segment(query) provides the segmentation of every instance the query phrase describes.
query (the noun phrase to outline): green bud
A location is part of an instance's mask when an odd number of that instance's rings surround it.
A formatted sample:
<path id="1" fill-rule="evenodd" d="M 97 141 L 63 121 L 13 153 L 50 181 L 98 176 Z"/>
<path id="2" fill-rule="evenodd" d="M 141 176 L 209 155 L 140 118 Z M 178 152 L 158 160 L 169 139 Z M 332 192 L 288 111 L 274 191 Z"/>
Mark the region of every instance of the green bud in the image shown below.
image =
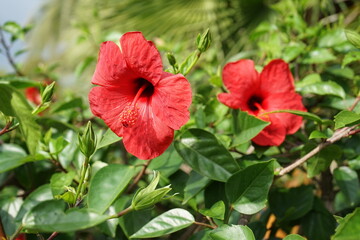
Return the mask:
<path id="1" fill-rule="evenodd" d="M 201 35 L 199 34 L 196 40 L 196 44 L 198 49 L 200 52 L 204 52 L 210 47 L 211 41 L 211 35 L 209 29 L 208 29 Z"/>
<path id="2" fill-rule="evenodd" d="M 54 91 L 55 81 L 53 82 L 49 85 L 46 86 L 44 90 L 43 90 L 41 94 L 42 102 L 43 103 L 49 102 L 51 99 L 53 95 Z"/>
<path id="3" fill-rule="evenodd" d="M 158 172 L 154 172 L 154 178 L 146 188 L 142 188 L 137 191 L 134 196 L 132 201 L 131 208 L 135 210 L 139 210 L 149 208 L 153 206 L 162 200 L 167 199 L 165 198 L 164 198 L 169 191 L 171 191 L 170 185 L 155 190 L 160 178 L 160 174 Z"/>
<path id="4" fill-rule="evenodd" d="M 79 144 L 80 151 L 86 156 L 84 157 L 90 158 L 93 153 L 95 152 L 96 148 L 96 137 L 95 135 L 90 121 L 89 121 L 84 131 L 83 135 L 79 134 L 78 136 Z"/>
<path id="5" fill-rule="evenodd" d="M 172 53 L 168 52 L 167 51 L 166 55 L 169 62 L 171 66 L 175 66 L 177 62 L 176 61 L 175 57 Z"/>

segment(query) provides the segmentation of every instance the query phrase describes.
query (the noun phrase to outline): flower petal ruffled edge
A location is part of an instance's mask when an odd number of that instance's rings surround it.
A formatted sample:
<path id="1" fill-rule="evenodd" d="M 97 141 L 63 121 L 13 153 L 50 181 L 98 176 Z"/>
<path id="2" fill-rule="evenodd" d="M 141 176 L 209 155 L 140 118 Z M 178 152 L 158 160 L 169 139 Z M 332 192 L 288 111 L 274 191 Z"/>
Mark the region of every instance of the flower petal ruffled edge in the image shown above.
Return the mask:
<path id="1" fill-rule="evenodd" d="M 163 67 L 161 58 L 160 54 L 155 46 L 151 41 L 147 41 L 144 37 L 141 32 L 128 32 L 123 35 L 120 39 L 121 50 L 128 67 L 139 77 L 146 79 L 154 85 L 160 80 L 163 72 Z"/>

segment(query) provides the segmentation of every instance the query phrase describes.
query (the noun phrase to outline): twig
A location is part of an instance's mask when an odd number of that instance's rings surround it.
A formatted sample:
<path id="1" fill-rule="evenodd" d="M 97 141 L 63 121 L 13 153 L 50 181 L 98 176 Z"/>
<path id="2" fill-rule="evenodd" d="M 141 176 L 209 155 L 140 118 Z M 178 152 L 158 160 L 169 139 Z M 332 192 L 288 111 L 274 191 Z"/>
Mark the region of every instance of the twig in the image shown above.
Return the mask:
<path id="1" fill-rule="evenodd" d="M 203 223 L 204 222 L 199 222 L 195 221 L 194 224 L 207 227 L 207 228 L 216 229 L 216 227 L 209 224 Z"/>
<path id="2" fill-rule="evenodd" d="M 8 121 L 2 130 L 0 130 L 0 136 L 10 131 L 11 130 L 9 130 L 12 123 L 12 121 L 9 121 L 9 123 Z"/>
<path id="3" fill-rule="evenodd" d="M 335 132 L 332 137 L 331 137 L 324 142 L 320 143 L 318 146 L 301 158 L 300 158 L 290 165 L 280 170 L 278 174 L 280 176 L 282 176 L 291 171 L 305 162 L 319 152 L 324 148 L 329 145 L 330 145 L 339 140 L 350 135 L 351 135 L 352 131 L 359 125 L 354 125 L 356 126 L 349 127 L 345 127 Z"/>
<path id="4" fill-rule="evenodd" d="M 148 160 L 143 166 L 143 167 L 139 173 L 135 178 L 132 184 L 128 187 L 127 192 L 131 192 L 135 187 L 138 183 L 145 173 L 147 168 L 151 162 L 152 159 Z"/>
<path id="5" fill-rule="evenodd" d="M 52 240 L 60 233 L 56 232 L 53 232 L 49 237 L 47 240 Z"/>
<path id="6" fill-rule="evenodd" d="M 10 64 L 13 68 L 15 70 L 16 74 L 20 76 L 24 76 L 24 75 L 18 68 L 15 63 L 15 62 L 12 57 L 10 52 L 10 48 L 7 44 L 5 40 L 5 38 L 1 29 L 0 27 L 0 42 L 4 48 L 6 56 Z"/>
<path id="7" fill-rule="evenodd" d="M 353 111 L 357 104 L 359 103 L 360 99 L 360 95 L 358 95 L 355 100 L 351 107 L 350 106 L 349 111 Z"/>
<path id="8" fill-rule="evenodd" d="M 14 234 L 10 237 L 10 240 L 12 240 L 16 239 L 16 238 L 19 234 L 21 231 L 23 227 L 21 224 L 16 230 Z"/>

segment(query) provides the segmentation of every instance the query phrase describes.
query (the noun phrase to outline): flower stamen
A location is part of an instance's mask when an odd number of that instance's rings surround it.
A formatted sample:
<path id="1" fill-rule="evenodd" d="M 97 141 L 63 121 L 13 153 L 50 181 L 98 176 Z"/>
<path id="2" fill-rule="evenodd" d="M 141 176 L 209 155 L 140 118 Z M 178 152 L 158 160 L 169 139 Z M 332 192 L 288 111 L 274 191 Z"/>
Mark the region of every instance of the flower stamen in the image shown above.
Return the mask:
<path id="1" fill-rule="evenodd" d="M 126 128 L 134 126 L 138 118 L 139 112 L 139 108 L 136 103 L 139 99 L 141 95 L 144 91 L 149 85 L 150 84 L 143 84 L 137 92 L 132 102 L 133 103 L 131 103 L 124 107 L 123 111 L 120 113 L 119 117 L 122 125 Z"/>

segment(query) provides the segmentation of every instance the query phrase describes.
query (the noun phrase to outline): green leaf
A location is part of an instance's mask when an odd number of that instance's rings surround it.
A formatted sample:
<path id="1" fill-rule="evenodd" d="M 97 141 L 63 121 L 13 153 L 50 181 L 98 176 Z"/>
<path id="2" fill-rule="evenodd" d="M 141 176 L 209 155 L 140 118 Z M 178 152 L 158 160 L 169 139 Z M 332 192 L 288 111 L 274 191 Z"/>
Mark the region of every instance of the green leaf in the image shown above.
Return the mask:
<path id="1" fill-rule="evenodd" d="M 309 139 L 311 139 L 324 138 L 324 139 L 328 138 L 327 134 L 318 130 L 313 130 L 315 131 L 312 131 L 309 137 Z"/>
<path id="2" fill-rule="evenodd" d="M 330 165 L 333 160 L 339 160 L 342 155 L 342 149 L 336 145 L 330 145 L 323 149 L 317 154 L 313 157 L 310 158 L 307 162 L 307 173 L 309 178 L 311 178 L 319 174 L 327 169 Z M 306 153 L 308 152 L 310 151 L 306 151 Z"/>
<path id="3" fill-rule="evenodd" d="M 296 90 L 297 91 L 301 92 L 303 94 L 307 94 L 326 95 L 330 95 L 339 97 L 343 99 L 344 99 L 346 94 L 344 90 L 340 85 L 335 82 L 331 81 L 324 81 L 322 82 L 318 82 L 311 84 L 306 85 L 301 87 L 297 87 Z"/>
<path id="4" fill-rule="evenodd" d="M 185 204 L 191 199 L 195 196 L 202 190 L 210 183 L 210 179 L 207 177 L 201 175 L 194 171 L 193 170 L 190 174 L 189 178 L 184 189 L 184 198 L 182 204 Z"/>
<path id="5" fill-rule="evenodd" d="M 324 120 L 317 116 L 317 115 L 307 112 L 295 110 L 278 110 L 274 111 L 268 112 L 265 114 L 276 113 L 289 113 L 297 115 L 302 117 L 306 119 L 312 120 L 320 124 L 323 123 L 327 122 L 329 120 Z"/>
<path id="6" fill-rule="evenodd" d="M 285 221 L 289 221 L 301 218 L 309 212 L 312 208 L 314 199 L 312 186 L 301 186 L 301 187 L 286 189 L 277 189 L 269 193 L 269 205 L 271 210 L 275 215 L 280 222 Z"/>
<path id="7" fill-rule="evenodd" d="M 344 67 L 349 64 L 356 61 L 360 61 L 360 51 L 353 51 L 351 52 L 350 52 L 346 54 L 345 55 L 342 62 L 342 67 Z"/>
<path id="8" fill-rule="evenodd" d="M 99 142 L 97 146 L 97 149 L 103 148 L 104 147 L 121 140 L 123 138 L 118 136 L 109 128 L 105 133 Z"/>
<path id="9" fill-rule="evenodd" d="M 39 187 L 34 191 L 26 198 L 19 211 L 15 219 L 17 222 L 22 220 L 22 219 L 26 213 L 30 211 L 33 207 L 42 202 L 46 200 L 50 200 L 54 198 L 53 197 L 50 186 L 49 184 L 46 184 Z"/>
<path id="10" fill-rule="evenodd" d="M 351 126 L 356 124 L 360 122 L 360 114 L 358 114 L 354 112 L 346 110 L 344 110 L 340 112 L 334 117 L 335 126 L 335 130 L 346 126 Z"/>
<path id="11" fill-rule="evenodd" d="M 288 235 L 284 238 L 282 239 L 285 240 L 305 240 L 307 239 L 297 234 L 291 234 L 289 235 Z"/>
<path id="12" fill-rule="evenodd" d="M 343 192 L 347 200 L 350 202 L 351 206 L 353 206 L 357 203 L 359 202 L 360 188 L 359 179 L 357 173 L 353 170 L 346 166 L 342 166 L 340 167 L 335 169 L 333 173 L 334 178 L 341 191 Z"/>
<path id="13" fill-rule="evenodd" d="M 79 209 L 70 209 L 66 212 L 64 211 L 66 206 L 64 201 L 59 200 L 49 200 L 40 203 L 33 208 L 25 216 L 22 222 L 24 229 L 35 231 L 46 232 L 67 232 L 79 230 L 88 228 L 99 224 L 103 222 L 108 219 L 108 216 L 98 214 L 90 209 L 85 208 Z"/>
<path id="14" fill-rule="evenodd" d="M 134 167 L 130 166 L 116 164 L 112 164 L 107 166 L 100 169 L 91 180 L 88 193 L 87 200 L 89 208 L 100 213 L 104 213 L 114 201 L 118 196 L 126 187 L 132 178 L 134 174 Z"/>
<path id="15" fill-rule="evenodd" d="M 57 103 L 54 104 L 51 109 L 51 113 L 57 113 L 66 110 L 77 108 L 82 108 L 83 104 L 82 98 L 78 97 L 80 98 L 72 98 L 68 101 Z"/>
<path id="16" fill-rule="evenodd" d="M 21 89 L 31 87 L 35 87 L 40 88 L 41 86 L 41 84 L 39 82 L 31 80 L 30 79 L 26 77 L 14 76 L 6 76 L 4 77 L 0 77 L 0 83 L 7 84 L 9 84 L 17 89 Z"/>
<path id="17" fill-rule="evenodd" d="M 182 163 L 182 159 L 177 152 L 174 147 L 172 143 L 169 148 L 161 155 L 152 160 L 148 167 L 148 169 L 155 170 L 160 172 L 162 177 L 168 177 L 177 171 Z"/>
<path id="18" fill-rule="evenodd" d="M 307 239 L 326 240 L 330 239 L 330 236 L 334 233 L 336 225 L 336 221 L 332 214 L 326 209 L 323 203 L 319 198 L 315 197 L 313 204 L 313 209 L 304 216 L 301 220 L 300 226 L 301 224 L 302 233 Z"/>
<path id="19" fill-rule="evenodd" d="M 270 160 L 262 163 L 254 164 L 236 173 L 227 180 L 226 187 L 226 195 L 229 201 L 232 205 L 235 210 L 241 213 L 246 214 L 253 214 L 263 209 L 266 205 L 267 199 L 267 195 L 273 179 L 274 173 L 274 160 Z"/>
<path id="20" fill-rule="evenodd" d="M 357 240 L 359 239 L 360 229 L 360 208 L 356 208 L 352 213 L 346 215 L 335 230 L 337 232 L 332 236 L 331 240 Z"/>
<path id="21" fill-rule="evenodd" d="M 189 55 L 184 62 L 180 65 L 179 72 L 180 73 L 184 75 L 184 76 L 187 75 L 198 60 L 200 55 L 200 53 L 197 49 L 196 51 Z"/>
<path id="22" fill-rule="evenodd" d="M 210 239 L 215 240 L 238 240 L 242 239 L 251 240 L 255 240 L 254 234 L 250 228 L 246 226 L 236 225 L 221 225 L 221 226 L 214 230 L 213 230 L 209 233 Z"/>
<path id="23" fill-rule="evenodd" d="M 195 222 L 193 215 L 187 211 L 179 208 L 175 208 L 168 211 L 164 213 L 153 219 L 144 226 L 138 231 L 129 238 L 152 238 L 161 236 L 169 234 L 180 230 L 189 226 Z"/>
<path id="24" fill-rule="evenodd" d="M 360 48 L 360 34 L 354 31 L 347 29 L 346 28 L 345 33 L 347 38 L 349 42 L 355 46 L 355 47 Z"/>
<path id="25" fill-rule="evenodd" d="M 56 155 L 63 151 L 65 147 L 69 144 L 69 142 L 65 140 L 63 136 L 59 136 L 59 137 L 55 139 L 51 139 L 49 143 L 49 149 L 50 153 Z"/>
<path id="26" fill-rule="evenodd" d="M 214 180 L 225 182 L 233 173 L 239 170 L 239 166 L 227 150 L 217 139 L 214 135 L 206 131 L 199 129 L 189 129 L 183 134 L 179 140 L 175 142 L 175 147 L 178 152 L 185 162 L 189 165 L 196 171 L 202 175 Z"/>
<path id="27" fill-rule="evenodd" d="M 12 116 L 17 118 L 20 124 L 21 133 L 25 139 L 30 153 L 35 154 L 39 142 L 41 138 L 40 127 L 35 121 L 35 117 L 31 113 L 32 109 L 31 107 L 22 94 L 12 87 L 8 85 L 0 83 L 0 111 L 8 116 Z"/>
<path id="28" fill-rule="evenodd" d="M 218 201 L 209 209 L 200 209 L 199 211 L 202 215 L 217 219 L 224 220 L 225 210 L 225 205 L 223 201 Z"/>
<path id="29" fill-rule="evenodd" d="M 75 70 L 75 76 L 78 78 L 82 75 L 85 70 L 94 62 L 95 62 L 95 58 L 92 56 L 86 58 L 78 64 Z"/>
<path id="30" fill-rule="evenodd" d="M 317 64 L 324 63 L 330 61 L 336 60 L 336 58 L 328 49 L 324 48 L 320 48 L 311 51 L 306 54 L 303 61 L 304 64 Z"/>
<path id="31" fill-rule="evenodd" d="M 40 155 L 32 156 L 27 156 L 27 155 L 23 149 L 16 145 L 12 144 L 4 144 L 0 145 L 0 173 L 5 172 L 20 166 L 28 162 L 31 162 L 39 160 L 43 160 Z"/>
<path id="32" fill-rule="evenodd" d="M 254 116 L 250 115 L 246 112 L 238 111 L 233 111 L 234 113 L 234 131 L 236 135 L 234 140 L 233 145 L 239 145 L 245 143 L 253 138 L 259 133 L 267 126 L 271 123 L 267 122 L 260 119 Z"/>
<path id="33" fill-rule="evenodd" d="M 22 27 L 15 22 L 11 21 L 7 21 L 9 22 L 5 22 L 1 28 L 2 29 L 7 32 L 11 34 L 12 36 L 12 41 L 13 41 L 18 38 L 24 39 L 24 33 Z"/>
<path id="34" fill-rule="evenodd" d="M 3 226 L 2 226 L 8 236 L 12 235 L 19 226 L 19 222 L 15 222 L 15 218 L 18 213 L 21 206 L 23 202 L 22 198 L 18 197 L 17 198 L 18 189 L 14 187 L 5 187 L 0 193 L 0 217 L 2 221 Z"/>
<path id="35" fill-rule="evenodd" d="M 66 187 L 70 186 L 75 176 L 75 172 L 70 172 L 66 173 L 62 172 L 60 173 L 56 173 L 51 176 L 50 183 L 51 190 L 54 197 L 63 193 L 66 191 Z"/>

